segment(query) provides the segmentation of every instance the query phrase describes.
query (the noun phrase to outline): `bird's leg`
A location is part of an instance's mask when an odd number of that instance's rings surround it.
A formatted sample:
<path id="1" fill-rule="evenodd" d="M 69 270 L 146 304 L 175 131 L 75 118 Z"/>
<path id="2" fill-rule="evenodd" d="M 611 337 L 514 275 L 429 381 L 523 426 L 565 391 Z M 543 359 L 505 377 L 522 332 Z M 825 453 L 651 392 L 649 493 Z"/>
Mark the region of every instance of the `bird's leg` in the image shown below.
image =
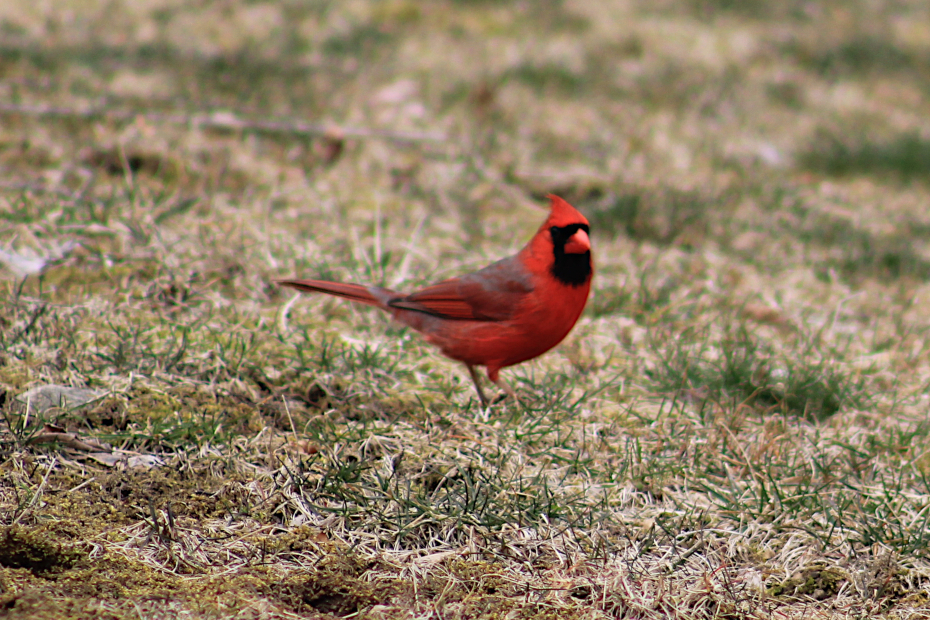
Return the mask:
<path id="1" fill-rule="evenodd" d="M 488 406 L 488 401 L 481 387 L 479 377 L 474 365 L 466 364 L 469 372 L 477 391 L 482 408 Z"/>

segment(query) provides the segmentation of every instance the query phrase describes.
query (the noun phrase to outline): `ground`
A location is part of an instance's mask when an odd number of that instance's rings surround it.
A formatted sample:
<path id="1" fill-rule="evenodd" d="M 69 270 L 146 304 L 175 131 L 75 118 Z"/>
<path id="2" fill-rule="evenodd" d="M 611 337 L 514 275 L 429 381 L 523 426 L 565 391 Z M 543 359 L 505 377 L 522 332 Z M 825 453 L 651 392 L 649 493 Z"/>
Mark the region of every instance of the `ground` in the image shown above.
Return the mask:
<path id="1" fill-rule="evenodd" d="M 298 618 L 930 618 L 930 351 L 930 210 L 930 8 L 924 2 L 671 0 L 494 2 L 478 0 L 194 1 L 5 0 L 0 12 L 0 618 Z M 376 310 L 280 289 L 273 280 L 293 276 L 339 279 L 409 289 L 482 266 L 519 249 L 543 221 L 548 192 L 566 197 L 590 218 L 596 270 L 591 300 L 573 333 L 554 352 L 502 373 L 520 396 L 481 410 L 466 370 Z"/>

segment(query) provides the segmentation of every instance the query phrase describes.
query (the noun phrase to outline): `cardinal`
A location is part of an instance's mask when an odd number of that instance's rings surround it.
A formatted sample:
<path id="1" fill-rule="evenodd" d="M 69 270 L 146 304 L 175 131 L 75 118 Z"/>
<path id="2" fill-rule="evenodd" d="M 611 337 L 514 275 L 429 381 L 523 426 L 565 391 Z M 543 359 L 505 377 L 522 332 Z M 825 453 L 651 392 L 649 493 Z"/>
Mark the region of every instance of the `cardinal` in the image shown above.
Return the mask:
<path id="1" fill-rule="evenodd" d="M 395 319 L 421 333 L 445 355 L 466 365 L 483 407 L 489 405 L 475 367 L 486 367 L 488 378 L 512 398 L 516 398 L 514 391 L 499 375 L 502 369 L 540 356 L 561 342 L 576 323 L 588 299 L 593 272 L 588 220 L 566 201 L 550 194 L 551 208 L 548 217 L 526 246 L 515 255 L 498 261 L 476 272 L 445 280 L 409 294 L 376 286 L 307 279 L 278 280 L 278 284 L 305 292 L 324 293 L 382 309 Z"/>

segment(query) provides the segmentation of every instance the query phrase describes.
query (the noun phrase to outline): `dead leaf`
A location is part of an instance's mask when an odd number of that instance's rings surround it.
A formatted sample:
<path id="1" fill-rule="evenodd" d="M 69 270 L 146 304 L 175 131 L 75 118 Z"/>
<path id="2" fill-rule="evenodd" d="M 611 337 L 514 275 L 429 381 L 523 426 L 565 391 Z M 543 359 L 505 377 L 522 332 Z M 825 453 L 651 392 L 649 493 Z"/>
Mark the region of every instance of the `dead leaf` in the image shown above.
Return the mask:
<path id="1" fill-rule="evenodd" d="M 47 443 L 58 443 L 70 449 L 91 452 L 95 451 L 100 452 L 110 450 L 109 446 L 91 438 L 85 440 L 78 438 L 76 433 L 66 432 L 64 428 L 50 424 L 45 424 L 43 430 L 35 434 L 27 440 L 27 445 L 33 445 Z"/>
<path id="2" fill-rule="evenodd" d="M 145 454 L 130 457 L 126 461 L 126 467 L 130 469 L 150 469 L 156 467 L 160 467 L 165 465 L 164 460 L 154 455 Z"/>
<path id="3" fill-rule="evenodd" d="M 118 463 L 126 458 L 124 454 L 112 452 L 104 452 L 100 453 L 93 453 L 86 455 L 91 459 L 107 467 L 115 467 Z"/>
<path id="4" fill-rule="evenodd" d="M 149 454 L 140 454 L 116 450 L 111 452 L 99 452 L 88 454 L 87 457 L 107 467 L 113 467 L 122 466 L 128 469 L 149 469 L 166 465 L 164 460 L 157 456 Z"/>
<path id="5" fill-rule="evenodd" d="M 38 413 L 43 413 L 54 408 L 66 410 L 73 410 L 103 398 L 109 393 L 105 391 L 83 388 L 76 388 L 52 384 L 32 388 L 18 396 L 14 399 Z"/>
<path id="6" fill-rule="evenodd" d="M 0 248 L 0 264 L 5 266 L 7 270 L 19 278 L 40 273 L 44 271 L 49 267 L 63 260 L 79 245 L 73 241 L 68 241 L 59 247 L 50 249 L 43 255 L 33 252 L 27 252 L 7 250 Z"/>

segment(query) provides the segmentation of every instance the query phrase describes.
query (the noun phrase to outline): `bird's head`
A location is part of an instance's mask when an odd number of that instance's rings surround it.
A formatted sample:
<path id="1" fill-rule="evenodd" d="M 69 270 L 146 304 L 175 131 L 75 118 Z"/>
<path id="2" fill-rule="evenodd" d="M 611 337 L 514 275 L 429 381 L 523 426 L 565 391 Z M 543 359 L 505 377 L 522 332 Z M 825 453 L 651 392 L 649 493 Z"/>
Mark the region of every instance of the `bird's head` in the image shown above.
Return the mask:
<path id="1" fill-rule="evenodd" d="M 552 259 L 551 274 L 562 283 L 574 287 L 589 283 L 593 273 L 589 223 L 583 215 L 562 198 L 550 194 L 551 208 L 549 216 L 536 237 L 545 237 L 548 233 L 552 246 Z"/>

